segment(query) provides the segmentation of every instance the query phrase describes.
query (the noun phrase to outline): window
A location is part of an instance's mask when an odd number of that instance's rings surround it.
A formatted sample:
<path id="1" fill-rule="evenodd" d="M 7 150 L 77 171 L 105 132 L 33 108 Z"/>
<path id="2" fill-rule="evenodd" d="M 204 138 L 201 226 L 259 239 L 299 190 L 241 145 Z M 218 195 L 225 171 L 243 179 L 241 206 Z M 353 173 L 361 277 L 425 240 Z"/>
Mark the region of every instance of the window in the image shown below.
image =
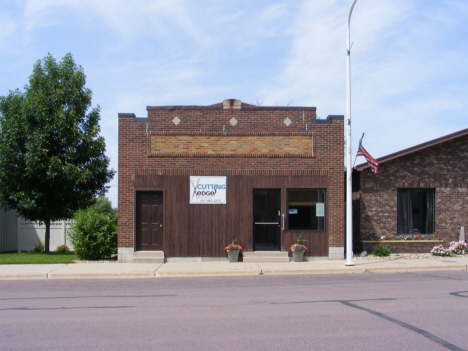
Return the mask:
<path id="1" fill-rule="evenodd" d="M 397 234 L 434 234 L 434 189 L 398 189 L 397 194 Z"/>
<path id="2" fill-rule="evenodd" d="M 287 206 L 288 210 L 288 230 L 325 230 L 325 201 L 326 189 L 288 189 L 288 202 Z"/>

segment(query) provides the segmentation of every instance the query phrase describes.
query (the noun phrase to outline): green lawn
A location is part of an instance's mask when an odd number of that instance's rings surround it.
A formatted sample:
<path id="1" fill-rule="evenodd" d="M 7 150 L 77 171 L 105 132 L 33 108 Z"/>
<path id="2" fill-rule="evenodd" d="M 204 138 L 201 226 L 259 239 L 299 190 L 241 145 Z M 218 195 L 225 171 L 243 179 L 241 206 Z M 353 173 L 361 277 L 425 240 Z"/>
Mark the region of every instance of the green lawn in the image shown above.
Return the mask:
<path id="1" fill-rule="evenodd" d="M 52 252 L 48 254 L 44 253 L 23 252 L 21 253 L 0 253 L 0 265 L 7 264 L 64 264 L 73 263 L 72 261 L 78 259 L 74 252 L 66 253 L 62 253 Z"/>

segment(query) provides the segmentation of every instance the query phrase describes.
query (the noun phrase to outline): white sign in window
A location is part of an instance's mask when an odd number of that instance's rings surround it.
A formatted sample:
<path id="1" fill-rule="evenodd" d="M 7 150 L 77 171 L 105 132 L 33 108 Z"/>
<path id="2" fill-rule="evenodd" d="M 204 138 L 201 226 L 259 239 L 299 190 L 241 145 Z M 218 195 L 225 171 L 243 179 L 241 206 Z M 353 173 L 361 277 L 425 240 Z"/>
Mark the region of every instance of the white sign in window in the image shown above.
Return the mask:
<path id="1" fill-rule="evenodd" d="M 316 203 L 316 217 L 324 217 L 324 203 Z"/>
<path id="2" fill-rule="evenodd" d="M 190 204 L 226 204 L 226 176 L 190 176 Z"/>

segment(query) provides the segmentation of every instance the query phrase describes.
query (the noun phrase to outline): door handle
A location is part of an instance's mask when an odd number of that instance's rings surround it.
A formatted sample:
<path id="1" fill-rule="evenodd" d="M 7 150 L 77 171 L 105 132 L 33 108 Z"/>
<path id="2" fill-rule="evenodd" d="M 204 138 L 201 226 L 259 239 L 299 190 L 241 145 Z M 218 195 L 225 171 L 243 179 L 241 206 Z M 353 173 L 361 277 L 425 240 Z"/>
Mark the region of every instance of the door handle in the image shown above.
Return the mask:
<path id="1" fill-rule="evenodd" d="M 285 219 L 284 214 L 282 214 L 282 230 L 284 230 L 284 221 Z"/>
<path id="2" fill-rule="evenodd" d="M 160 225 L 161 229 L 163 226 L 161 223 Z"/>

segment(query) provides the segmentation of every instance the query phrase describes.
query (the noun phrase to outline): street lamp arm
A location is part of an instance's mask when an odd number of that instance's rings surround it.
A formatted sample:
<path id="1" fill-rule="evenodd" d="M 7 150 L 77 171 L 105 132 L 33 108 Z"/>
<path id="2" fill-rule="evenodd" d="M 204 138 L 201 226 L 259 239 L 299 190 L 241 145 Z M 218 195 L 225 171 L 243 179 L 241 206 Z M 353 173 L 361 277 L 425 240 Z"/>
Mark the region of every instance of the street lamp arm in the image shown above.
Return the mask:
<path id="1" fill-rule="evenodd" d="M 348 15 L 347 30 L 347 53 L 349 56 L 351 47 L 350 44 L 350 25 L 352 13 L 355 5 L 357 1 L 358 0 L 354 0 L 354 1 L 350 9 L 349 16 Z"/>
<path id="2" fill-rule="evenodd" d="M 349 35 L 350 24 L 352 12 L 357 1 L 358 0 L 354 0 L 354 1 L 351 7 L 348 18 L 348 37 Z"/>

